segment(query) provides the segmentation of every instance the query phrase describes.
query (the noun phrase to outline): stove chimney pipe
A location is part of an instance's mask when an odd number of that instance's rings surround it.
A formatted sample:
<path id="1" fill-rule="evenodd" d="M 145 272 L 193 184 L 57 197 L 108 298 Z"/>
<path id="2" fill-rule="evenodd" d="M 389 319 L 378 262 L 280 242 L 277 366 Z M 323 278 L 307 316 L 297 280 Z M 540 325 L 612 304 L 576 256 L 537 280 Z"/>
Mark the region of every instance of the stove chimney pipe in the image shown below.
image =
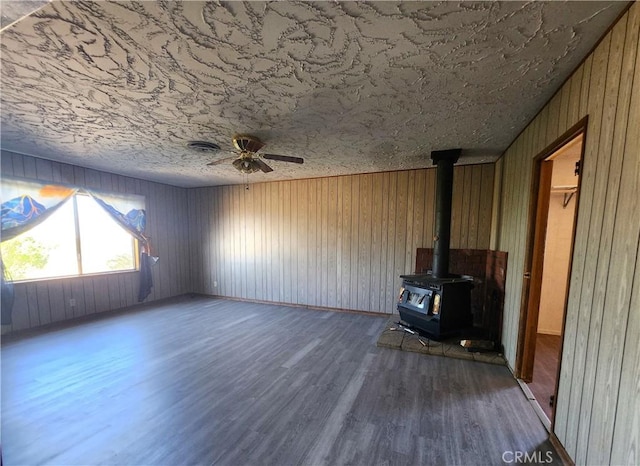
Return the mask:
<path id="1" fill-rule="evenodd" d="M 435 230 L 432 271 L 434 278 L 447 278 L 449 274 L 449 265 L 450 243 L 452 199 L 453 189 L 453 166 L 460 156 L 462 149 L 448 149 L 450 150 L 431 151 L 431 158 L 435 166 L 436 164 L 436 207 Z"/>

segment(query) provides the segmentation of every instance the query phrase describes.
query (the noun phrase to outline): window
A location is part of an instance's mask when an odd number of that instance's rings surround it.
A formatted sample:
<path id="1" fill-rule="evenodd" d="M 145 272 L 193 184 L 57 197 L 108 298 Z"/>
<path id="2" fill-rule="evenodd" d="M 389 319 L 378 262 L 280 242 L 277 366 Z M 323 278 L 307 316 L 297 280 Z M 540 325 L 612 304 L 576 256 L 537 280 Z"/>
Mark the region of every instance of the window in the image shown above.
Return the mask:
<path id="1" fill-rule="evenodd" d="M 48 209 L 36 200 L 38 195 L 42 199 L 46 198 L 45 189 L 40 187 L 38 193 L 32 197 L 22 194 L 3 204 L 3 232 L 7 207 L 15 199 L 28 199 L 28 208 L 24 208 L 24 200 L 19 213 L 24 219 L 34 209 L 38 211 L 35 216 L 42 215 L 43 220 L 32 222 L 36 225 L 12 238 L 2 242 L 0 247 L 5 268 L 14 281 L 64 277 L 91 274 L 136 270 L 138 266 L 138 241 L 113 216 L 124 217 L 113 206 L 119 203 L 128 208 L 141 203 L 144 208 L 144 200 L 141 196 L 99 195 L 103 206 L 91 195 L 84 191 L 68 190 L 73 193 L 62 199 L 45 215 L 41 214 Z M 128 211 L 144 215 L 144 210 L 133 209 Z M 24 182 L 19 188 L 24 191 Z"/>
<path id="2" fill-rule="evenodd" d="M 76 257 L 76 246 L 74 221 L 73 201 L 69 200 L 62 205 L 45 221 L 26 232 L 12 239 L 1 242 L 2 259 L 6 269 L 13 280 L 23 280 L 74 275 L 79 274 Z"/>
<path id="3" fill-rule="evenodd" d="M 89 195 L 77 195 L 73 197 L 77 203 L 79 229 L 80 259 L 81 273 L 95 273 L 136 269 L 136 247 L 134 239 L 128 232 L 114 221 Z"/>

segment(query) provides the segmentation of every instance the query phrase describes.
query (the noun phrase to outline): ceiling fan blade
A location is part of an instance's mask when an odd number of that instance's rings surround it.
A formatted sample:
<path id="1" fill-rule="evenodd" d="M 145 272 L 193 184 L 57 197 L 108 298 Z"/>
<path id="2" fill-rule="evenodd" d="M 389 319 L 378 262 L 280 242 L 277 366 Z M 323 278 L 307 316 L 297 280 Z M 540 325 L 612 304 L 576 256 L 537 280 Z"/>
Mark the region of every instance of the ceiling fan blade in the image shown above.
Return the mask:
<path id="1" fill-rule="evenodd" d="M 207 163 L 207 166 L 214 166 L 227 162 L 236 158 L 238 157 L 235 154 L 234 156 L 228 157 L 226 157 L 222 159 L 217 160 Z"/>
<path id="2" fill-rule="evenodd" d="M 262 158 L 267 159 L 279 161 L 295 163 L 299 164 L 303 164 L 304 160 L 303 158 L 287 156 L 272 154 L 261 154 Z"/>
<path id="3" fill-rule="evenodd" d="M 262 172 L 267 173 L 274 171 L 273 170 L 271 167 L 261 160 L 257 158 L 255 158 L 254 161 L 260 169 Z"/>

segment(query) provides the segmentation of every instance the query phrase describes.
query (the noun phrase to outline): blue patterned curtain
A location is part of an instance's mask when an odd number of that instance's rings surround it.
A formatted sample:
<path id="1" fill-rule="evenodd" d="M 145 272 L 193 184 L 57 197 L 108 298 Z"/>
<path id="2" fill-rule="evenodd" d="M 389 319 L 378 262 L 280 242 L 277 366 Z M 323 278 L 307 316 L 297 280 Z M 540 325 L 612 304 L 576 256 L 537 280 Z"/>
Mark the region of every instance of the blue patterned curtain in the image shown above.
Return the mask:
<path id="1" fill-rule="evenodd" d="M 1 191 L 1 240 L 3 241 L 11 239 L 29 230 L 44 221 L 66 201 L 77 192 L 79 188 L 59 185 L 50 185 L 23 180 L 3 179 Z"/>
<path id="2" fill-rule="evenodd" d="M 131 201 L 131 196 L 121 196 L 99 192 L 91 190 L 85 190 L 111 217 L 137 239 L 142 242 L 145 247 L 148 243 L 148 238 L 144 235 L 146 226 L 146 213 L 144 208 L 137 208 Z M 122 212 L 126 209 L 126 213 Z"/>
<path id="3" fill-rule="evenodd" d="M 13 284 L 6 272 L 3 262 L 0 260 L 1 281 L 0 300 L 0 323 L 3 325 L 7 325 L 12 323 L 12 309 L 14 301 L 14 289 Z"/>
<path id="4" fill-rule="evenodd" d="M 90 190 L 85 190 L 110 216 L 133 236 L 140 241 L 140 284 L 138 298 L 139 302 L 143 302 L 150 293 L 153 286 L 153 282 L 151 270 L 151 266 L 159 259 L 151 256 L 149 237 L 145 236 L 146 220 L 146 213 L 144 209 L 136 208 L 132 201 L 131 196 L 122 196 Z"/>

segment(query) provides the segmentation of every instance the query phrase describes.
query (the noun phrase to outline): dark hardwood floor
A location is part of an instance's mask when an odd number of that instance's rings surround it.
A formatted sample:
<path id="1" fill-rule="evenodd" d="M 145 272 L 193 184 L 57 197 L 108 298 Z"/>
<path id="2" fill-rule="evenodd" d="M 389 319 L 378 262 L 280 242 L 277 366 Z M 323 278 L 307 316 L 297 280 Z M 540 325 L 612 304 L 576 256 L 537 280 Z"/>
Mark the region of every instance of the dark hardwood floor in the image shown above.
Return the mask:
<path id="1" fill-rule="evenodd" d="M 556 464 L 561 464 L 540 421 L 506 367 L 379 348 L 374 344 L 387 318 L 195 297 L 56 329 L 14 340 L 2 340 L 2 448 L 4 465 L 187 465 L 396 464 L 400 465 L 497 464 L 512 462 L 514 452 L 536 452 L 545 460 L 548 451 Z"/>
<path id="2" fill-rule="evenodd" d="M 537 334 L 536 339 L 536 345 L 534 361 L 534 368 L 532 382 L 528 384 L 531 391 L 548 418 L 552 419 L 553 408 L 550 403 L 550 397 L 554 395 L 561 347 L 561 337 L 559 336 L 544 334 Z"/>

